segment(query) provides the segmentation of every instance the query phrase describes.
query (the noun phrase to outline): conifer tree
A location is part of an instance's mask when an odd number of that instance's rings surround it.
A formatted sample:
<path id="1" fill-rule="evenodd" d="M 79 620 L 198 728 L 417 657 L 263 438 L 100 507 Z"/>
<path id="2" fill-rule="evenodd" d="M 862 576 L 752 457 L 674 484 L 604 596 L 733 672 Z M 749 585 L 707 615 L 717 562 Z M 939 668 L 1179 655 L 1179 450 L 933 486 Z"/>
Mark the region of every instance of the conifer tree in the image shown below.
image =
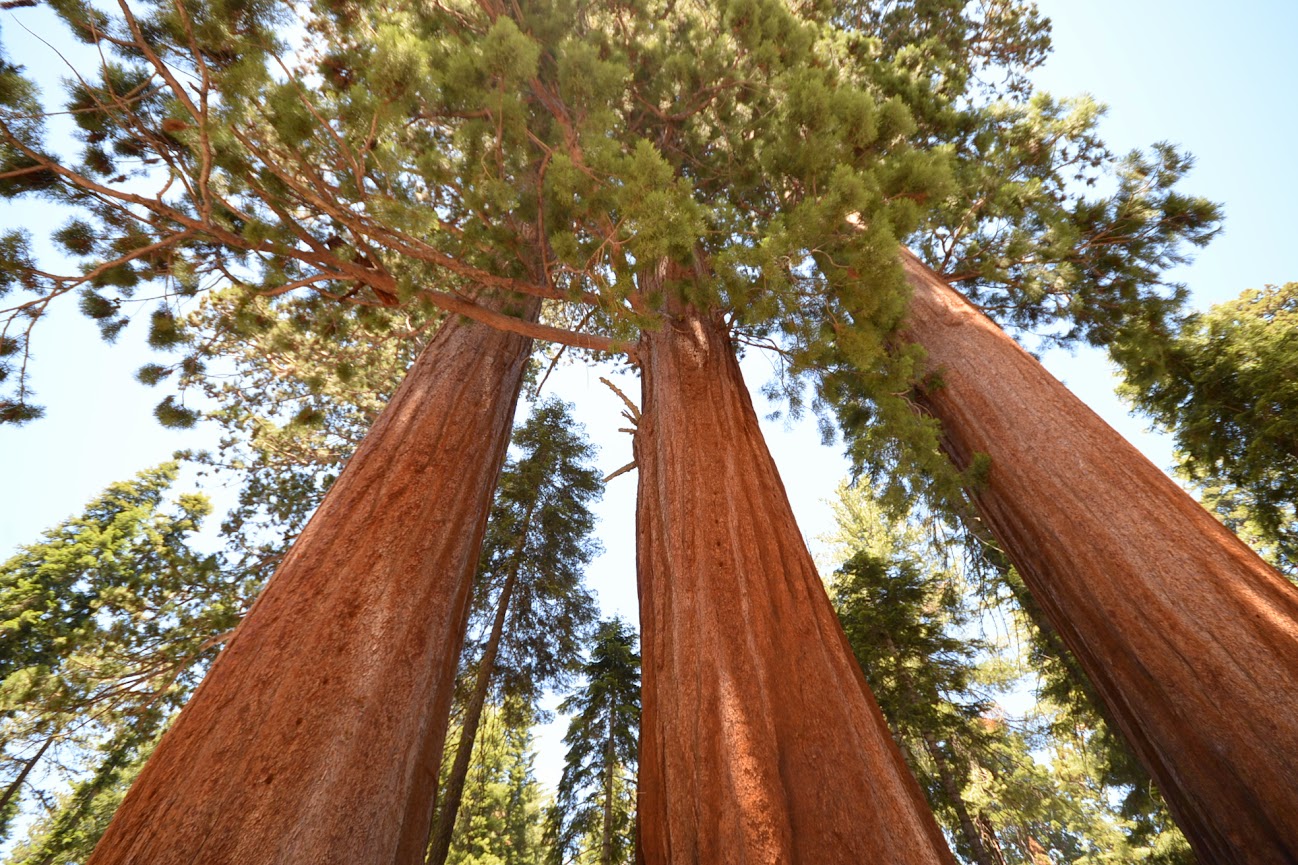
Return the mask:
<path id="1" fill-rule="evenodd" d="M 1163 733 L 1196 726 L 1162 716 L 1200 713 L 1177 703 L 1184 688 L 1172 683 L 1182 674 L 1195 686 L 1216 680 L 1223 690 L 1197 699 L 1202 706 L 1253 705 L 1245 714 L 1291 730 L 1273 693 L 1293 680 L 1295 637 L 1283 624 L 1298 601 L 1261 563 L 1203 522 L 1190 500 L 1146 470 L 1143 459 L 1085 411 L 1083 418 L 1061 408 L 1073 402 L 1057 382 L 1031 374 L 1009 374 L 1010 340 L 972 339 L 975 308 L 1006 326 L 1030 330 L 1055 342 L 1082 340 L 1105 347 L 1137 380 L 1155 378 L 1178 326 L 1185 287 L 1166 281 L 1161 272 L 1213 237 L 1219 220 L 1218 208 L 1177 190 L 1192 161 L 1166 144 L 1115 160 L 1094 133 L 1095 106 L 1060 104 L 1040 94 L 1008 104 L 957 106 L 960 77 L 952 88 L 917 116 L 940 138 L 955 141 L 958 186 L 983 193 L 946 198 L 942 214 L 911 240 L 923 259 L 974 303 L 966 304 L 930 272 L 906 262 L 914 299 L 907 333 L 930 356 L 919 400 L 942 421 L 942 446 L 971 477 L 1001 481 L 1000 494 L 973 483 L 986 524 L 1023 573 L 1044 614 L 1097 680 L 1115 665 L 1106 647 L 1103 661 L 1087 659 L 1120 632 L 1124 657 L 1139 655 L 1146 671 L 1157 669 L 1164 691 L 1155 699 L 1145 684 L 1096 685 L 1122 732 L 1166 792 L 1176 813 L 1204 861 L 1284 861 L 1298 843 L 1298 832 L 1284 817 L 1268 816 L 1266 828 L 1244 824 L 1257 811 L 1290 814 L 1278 776 L 1268 774 L 1274 755 L 1236 753 L 1228 762 L 1251 781 L 1242 781 L 1234 804 L 1224 804 L 1220 785 L 1175 763 L 1202 749 L 1214 754 L 1265 735 L 1237 729 L 1233 713 L 1199 743 L 1150 743 Z M 1096 605 L 1093 587 L 1119 571 L 1141 575 L 1160 596 L 1170 591 L 1162 570 L 1201 573 L 1219 594 L 1212 602 L 1193 590 L 1170 607 L 1188 619 L 1167 618 L 1157 630 L 1142 616 L 1127 626 L 1083 621 Z M 928 446 L 912 451 L 915 439 L 890 438 L 878 421 L 887 414 L 851 388 L 836 392 L 831 374 L 824 398 L 837 404 L 845 426 L 857 433 L 854 447 L 869 463 L 914 461 L 900 477 L 943 476 Z M 1058 488 L 1076 492 L 1074 463 L 1088 453 L 1085 476 L 1111 492 L 1139 473 L 1152 485 L 1119 497 L 1091 531 L 1072 533 L 1078 506 L 1057 507 L 1064 500 L 1039 483 L 1048 475 Z M 938 5 L 901 4 L 900 20 L 935 36 L 923 42 L 940 57 L 960 19 Z M 1208 623 L 1223 629 L 1208 642 L 1233 648 L 1217 655 L 1225 669 L 1219 677 L 1205 677 L 1172 660 L 1212 652 L 1194 641 Z M 1082 596 L 1060 597 L 1061 574 L 1034 560 L 1040 550 L 1066 548 L 1058 567 L 1075 573 Z M 1252 653 L 1261 669 L 1278 671 L 1276 681 L 1257 690 L 1227 656 Z M 1116 194 L 1099 200 L 1076 194 L 1076 179 L 1092 183 L 1108 172 L 1118 181 Z M 1266 611 L 1227 595 L 1242 584 Z M 1175 547 L 1180 566 L 1152 550 L 1162 541 Z M 1185 541 L 1206 537 L 1213 548 L 1190 553 Z M 1270 634 L 1249 633 L 1258 618 L 1274 623 Z M 1003 367 L 991 365 L 993 341 L 1005 350 Z M 1102 498 L 1098 488 L 1078 499 L 1090 508 Z M 902 30 L 895 49 L 903 53 L 914 32 Z M 1034 418 L 1016 409 L 1030 400 L 1042 413 Z M 1066 453 L 1066 462 L 1052 469 L 1047 456 Z M 987 135 L 987 121 L 1001 123 L 1004 134 Z M 1261 773 L 1237 768 L 1256 760 Z M 1116 444 L 1094 447 L 1098 435 Z M 1165 643 L 1146 641 L 1155 629 Z M 1038 441 L 1032 431 L 1053 430 Z"/>
<path id="2" fill-rule="evenodd" d="M 540 403 L 512 437 L 518 453 L 504 468 L 488 526 L 478 577 L 479 614 L 491 624 L 477 652 L 472 688 L 466 700 L 460 726 L 460 738 L 451 769 L 440 787 L 429 855 L 432 865 L 447 862 L 480 720 L 489 693 L 496 692 L 498 705 L 521 706 L 529 717 L 544 691 L 564 685 L 578 662 L 584 638 L 596 617 L 594 600 L 582 585 L 583 569 L 598 549 L 590 538 L 595 520 L 589 508 L 602 492 L 600 476 L 590 464 L 594 449 L 575 426 L 567 405 L 554 399 Z"/>
<path id="3" fill-rule="evenodd" d="M 547 839 L 550 848 L 548 862 L 558 865 L 575 860 L 600 865 L 627 865 L 635 860 L 635 786 L 640 716 L 640 661 L 635 634 L 618 618 L 601 622 L 591 642 L 589 659 L 582 667 L 583 684 L 560 705 L 560 712 L 573 714 L 564 741 L 569 748 L 555 803 L 548 818 Z"/>
<path id="4" fill-rule="evenodd" d="M 537 281 L 535 243 L 524 243 L 512 257 L 490 253 L 491 274 L 460 257 L 445 307 L 504 323 L 501 330 L 481 331 L 459 320 L 445 323 L 355 461 L 273 581 L 201 692 L 161 744 L 117 818 L 97 862 L 132 857 L 130 846 L 161 858 L 188 858 L 198 846 L 237 858 L 345 858 L 423 854 L 431 815 L 435 770 L 443 740 L 447 710 L 467 611 L 469 587 L 531 340 L 521 335 L 540 312 L 535 292 L 511 301 L 509 291 Z M 53 173 L 67 185 L 8 183 L 8 193 L 43 191 L 81 211 L 58 235 L 67 252 L 96 261 L 77 274 L 23 284 L 46 298 L 82 289 L 82 306 L 110 337 L 125 323 L 119 307 L 143 281 L 165 286 L 166 300 L 150 314 L 152 343 L 173 344 L 179 306 L 212 279 L 278 295 L 297 287 L 322 287 L 323 296 L 385 306 L 397 302 L 396 286 L 377 249 L 335 218 L 370 196 L 351 136 L 334 127 L 317 140 L 356 170 L 342 180 L 351 190 L 318 198 L 307 188 L 331 174 L 330 157 L 289 133 L 288 116 L 262 114 L 278 87 L 289 115 L 342 118 L 337 103 L 319 114 L 291 73 L 277 85 L 280 11 L 270 7 L 218 9 L 200 4 L 107 13 L 74 3 L 58 5 L 73 34 L 118 54 L 71 89 L 84 146 L 81 159 L 47 153 L 38 120 L 20 120 L 41 111 L 35 91 L 13 67 L 6 67 L 4 156 L 7 179 Z M 385 216 L 387 226 L 444 262 L 425 240 L 441 231 L 425 191 L 408 186 L 401 195 L 418 206 L 413 223 Z M 411 105 L 393 106 L 380 94 L 370 107 L 395 106 L 394 127 L 363 123 L 385 141 L 400 142 Z M 402 253 L 392 264 L 414 284 L 432 284 L 419 259 Z M 31 416 L 21 375 L 5 417 L 19 421 Z M 6 264 L 32 264 L 24 238 L 10 236 Z M 304 796 L 295 784 L 321 782 L 335 776 L 341 793 Z M 163 421 L 184 423 L 193 412 L 170 398 L 159 407 Z M 468 223 L 518 229 L 521 215 L 481 222 L 471 205 Z M 421 596 L 409 594 L 407 576 L 432 571 Z M 45 308 L 40 299 L 17 304 L 18 321 Z M 393 180 L 439 173 L 431 165 L 411 176 L 391 162 Z M 389 735 L 388 760 L 373 761 L 373 747 Z M 6 354 L 21 353 L 26 342 L 7 333 Z M 145 87 L 123 100 L 118 95 L 152 78 L 164 89 Z M 412 606 L 421 609 L 414 628 L 398 624 Z M 391 84 L 404 76 L 387 66 L 375 72 Z M 462 238 L 472 250 L 484 248 L 472 227 Z M 387 86 L 346 91 L 366 100 Z M 249 323 L 233 315 L 221 325 L 235 331 Z M 277 681 L 275 689 L 249 689 L 249 681 Z M 197 74 L 201 95 L 180 84 Z M 497 171 L 469 154 L 463 164 Z M 351 759 L 355 772 L 329 773 Z M 239 754 L 239 766 L 213 755 Z M 318 676 L 324 657 L 333 674 Z M 417 142 L 405 154 L 429 151 Z M 358 599 L 357 584 L 374 590 Z M 168 807 L 187 818 L 168 820 Z"/>
<path id="5" fill-rule="evenodd" d="M 540 865 L 544 860 L 542 794 L 532 770 L 533 753 L 530 727 L 535 717 L 526 706 L 490 706 L 484 712 L 465 785 L 464 798 L 447 859 L 453 865 Z M 453 730 L 452 738 L 462 731 Z"/>
<path id="6" fill-rule="evenodd" d="M 975 720 L 989 708 L 985 702 L 968 697 L 974 672 L 973 652 L 978 648 L 951 635 L 947 629 L 963 626 L 961 600 L 949 585 L 942 585 L 909 560 L 890 561 L 862 549 L 838 569 L 832 581 L 832 597 L 849 642 L 902 750 L 924 787 L 938 817 L 956 826 L 955 852 L 978 865 L 997 865 L 996 839 L 983 836 L 962 792 L 970 771 L 968 752 L 960 751 L 961 740 L 974 740 Z"/>
<path id="7" fill-rule="evenodd" d="M 33 826 L 27 838 L 16 846 L 7 862 L 16 865 L 61 865 L 84 862 L 89 857 L 129 786 L 152 750 L 159 725 L 135 724 L 101 746 L 99 760 L 92 773 L 56 799 L 57 805 Z"/>
<path id="8" fill-rule="evenodd" d="M 1292 574 L 1298 565 L 1298 521 L 1293 507 L 1298 498 L 1298 282 L 1246 291 L 1238 298 L 1191 317 L 1158 351 L 1130 351 L 1125 391 L 1139 407 L 1175 436 L 1180 471 L 1200 488 L 1208 504 L 1238 533 L 1243 527 L 1274 560 Z"/>
<path id="9" fill-rule="evenodd" d="M 217 556 L 198 552 L 189 544 L 211 507 L 204 495 L 186 494 L 167 500 L 180 467 L 174 461 L 143 472 L 131 481 L 115 483 L 87 505 L 83 513 L 44 533 L 42 541 L 25 546 L 0 566 L 0 743 L 3 747 L 6 804 L 22 801 L 27 788 L 38 788 L 58 777 L 51 763 L 75 774 L 90 773 L 46 821 L 39 844 L 29 845 L 31 862 L 62 853 L 87 856 L 112 809 L 103 802 L 121 794 L 121 780 L 152 747 L 154 737 L 191 692 L 248 603 L 254 584 L 244 574 L 224 568 Z"/>

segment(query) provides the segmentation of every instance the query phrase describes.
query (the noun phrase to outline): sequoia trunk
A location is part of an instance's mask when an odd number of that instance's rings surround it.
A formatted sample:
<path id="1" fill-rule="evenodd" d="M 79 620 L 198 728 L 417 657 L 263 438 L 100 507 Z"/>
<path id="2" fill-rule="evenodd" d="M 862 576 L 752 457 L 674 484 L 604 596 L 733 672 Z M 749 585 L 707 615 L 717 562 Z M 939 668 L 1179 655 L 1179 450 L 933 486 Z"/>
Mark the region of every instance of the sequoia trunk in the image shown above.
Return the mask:
<path id="1" fill-rule="evenodd" d="M 908 253 L 902 257 L 913 290 L 907 336 L 925 348 L 942 384 L 923 395 L 926 406 L 943 424 L 944 445 L 957 465 L 966 465 L 977 452 L 991 456 L 990 475 L 974 494 L 979 513 L 1016 566 L 1036 600 L 1090 678 L 1114 720 L 1155 779 L 1204 865 L 1298 863 L 1298 589 L 1285 580 L 1067 390 L 1008 336 Z"/>
<path id="2" fill-rule="evenodd" d="M 416 363 L 190 701 L 146 765 L 90 860 L 95 865 L 200 862 L 205 865 L 307 863 L 404 865 L 423 862 L 456 667 L 466 622 L 471 584 L 531 341 L 458 318 L 446 322 Z M 534 319 L 539 302 L 523 301 L 523 314 Z"/>
<path id="3" fill-rule="evenodd" d="M 885 724 L 846 642 L 790 509 L 720 317 L 685 308 L 642 337 L 643 407 L 635 442 L 640 478 L 637 508 L 638 561 L 643 657 L 643 694 L 638 816 L 642 861 L 648 865 L 767 863 L 795 865 L 954 863 L 942 837 Z"/>

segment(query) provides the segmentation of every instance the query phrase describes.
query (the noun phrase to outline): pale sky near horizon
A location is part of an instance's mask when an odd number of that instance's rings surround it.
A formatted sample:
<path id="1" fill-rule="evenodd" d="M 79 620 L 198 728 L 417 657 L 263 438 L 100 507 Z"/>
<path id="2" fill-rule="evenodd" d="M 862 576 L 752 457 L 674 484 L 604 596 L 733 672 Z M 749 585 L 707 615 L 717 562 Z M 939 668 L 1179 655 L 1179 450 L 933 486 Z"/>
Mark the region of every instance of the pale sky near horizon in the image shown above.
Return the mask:
<path id="1" fill-rule="evenodd" d="M 1225 231 L 1177 277 L 1188 283 L 1198 309 L 1234 296 L 1245 288 L 1297 280 L 1298 174 L 1293 162 L 1298 65 L 1292 62 L 1292 41 L 1298 33 L 1298 3 L 1275 0 L 1239 0 L 1235 4 L 1190 0 L 1040 0 L 1040 9 L 1054 20 L 1055 53 L 1036 77 L 1041 87 L 1061 96 L 1089 92 L 1111 108 L 1100 132 L 1114 150 L 1123 151 L 1164 139 L 1189 149 L 1199 161 L 1183 188 L 1225 204 Z M 73 513 L 106 485 L 162 461 L 178 448 L 211 447 L 210 431 L 175 432 L 158 427 L 150 412 L 162 393 L 134 383 L 133 372 L 144 360 L 139 326 L 133 326 L 116 348 L 103 345 L 93 324 L 64 302 L 39 338 L 34 381 L 48 416 L 23 428 L 0 428 L 0 558 Z M 810 540 L 829 529 L 828 498 L 847 470 L 837 447 L 822 448 L 813 424 L 806 422 L 789 430 L 779 421 L 765 428 L 804 533 Z M 635 475 L 612 480 L 602 508 L 601 536 L 607 551 L 591 568 L 591 580 L 607 610 L 634 619 L 633 511 Z M 1048 354 L 1046 364 L 1099 413 L 1163 467 L 1170 461 L 1166 440 L 1144 434 L 1147 422 L 1129 415 L 1114 395 L 1106 360 L 1096 352 Z M 597 382 L 599 371 L 567 367 L 546 390 L 578 403 L 580 418 L 601 447 L 600 467 L 609 472 L 629 461 L 630 438 L 618 433 L 620 402 Z M 39 68 L 33 44 L 8 12 L 0 15 L 6 50 L 30 68 Z M 41 209 L 0 205 L 0 229 L 26 223 L 40 233 Z M 753 388 L 761 385 L 769 362 L 754 354 L 744 366 Z M 549 778 L 563 754 L 548 746 L 537 771 Z M 556 731 L 545 733 L 541 746 L 555 745 Z M 639 389 L 625 376 L 621 386 L 633 395 Z"/>

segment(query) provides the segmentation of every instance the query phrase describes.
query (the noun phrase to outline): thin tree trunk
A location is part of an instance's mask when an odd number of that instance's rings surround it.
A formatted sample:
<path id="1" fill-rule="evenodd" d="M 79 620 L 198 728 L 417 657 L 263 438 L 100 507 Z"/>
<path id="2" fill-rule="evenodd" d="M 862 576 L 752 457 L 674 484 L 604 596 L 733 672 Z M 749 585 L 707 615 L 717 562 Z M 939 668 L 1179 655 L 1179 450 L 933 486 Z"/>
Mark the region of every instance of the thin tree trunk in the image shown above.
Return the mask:
<path id="1" fill-rule="evenodd" d="M 1005 857 L 993 824 L 985 810 L 980 810 L 975 819 L 978 831 L 984 847 L 988 852 L 994 865 L 1006 865 Z"/>
<path id="2" fill-rule="evenodd" d="M 934 763 L 939 782 L 955 813 L 969 851 L 970 858 L 978 865 L 1004 865 L 1003 861 L 992 857 L 983 842 L 983 838 L 976 826 L 963 797 L 962 785 L 953 774 L 953 768 L 932 734 L 924 732 L 922 738 L 925 748 Z"/>
<path id="3" fill-rule="evenodd" d="M 779 863 L 786 865 L 886 862 L 896 865 L 954 862 L 916 782 L 908 771 L 847 644 L 797 526 L 760 429 L 721 317 L 677 308 L 658 329 L 642 335 L 643 409 L 635 444 L 640 476 L 637 509 L 638 568 L 643 650 L 643 712 L 638 786 L 640 854 L 648 865 Z"/>
<path id="4" fill-rule="evenodd" d="M 0 799 L 0 815 L 5 810 L 21 788 L 35 765 L 39 762 L 55 740 L 55 736 L 51 735 L 43 743 L 36 753 L 26 761 L 25 765 L 16 778 L 6 789 Z"/>
<path id="5" fill-rule="evenodd" d="M 615 726 L 612 708 L 610 709 L 606 742 L 603 817 L 603 828 L 600 865 L 613 865 L 614 784 L 616 763 L 615 754 Z"/>
<path id="6" fill-rule="evenodd" d="M 1179 823 L 1204 865 L 1293 865 L 1298 856 L 1298 588 L 1285 580 L 1067 390 L 1011 339 L 910 254 L 903 260 L 913 291 L 907 335 L 924 348 L 942 383 L 924 395 L 925 406 L 944 424 L 944 445 L 957 465 L 967 465 L 977 452 L 991 456 L 990 475 L 974 496 L 980 514 L 1016 566 L 1037 602 L 1084 669 L 1115 722 L 1154 777 Z"/>
<path id="7" fill-rule="evenodd" d="M 1024 830 L 1020 830 L 1023 841 L 1023 849 L 1031 865 L 1054 865 L 1054 861 L 1036 837 Z"/>
<path id="8" fill-rule="evenodd" d="M 428 860 L 431 865 L 444 865 L 448 856 L 476 737 L 491 680 L 494 674 L 496 660 L 519 567 L 517 555 L 522 543 L 521 537 L 509 573 L 501 589 L 489 638 L 480 661 L 474 688 L 466 707 L 462 730 L 453 765 L 445 786 L 438 798 L 437 818 L 433 828 Z M 524 530 L 531 516 L 529 511 Z"/>
<path id="9" fill-rule="evenodd" d="M 529 339 L 457 318 L 446 321 L 416 363 L 188 704 L 144 768 L 90 861 L 95 865 L 191 863 L 253 865 L 291 863 L 411 865 L 424 861 L 448 713 L 475 567 L 531 344 Z M 521 315 L 534 320 L 540 302 L 520 300 Z"/>

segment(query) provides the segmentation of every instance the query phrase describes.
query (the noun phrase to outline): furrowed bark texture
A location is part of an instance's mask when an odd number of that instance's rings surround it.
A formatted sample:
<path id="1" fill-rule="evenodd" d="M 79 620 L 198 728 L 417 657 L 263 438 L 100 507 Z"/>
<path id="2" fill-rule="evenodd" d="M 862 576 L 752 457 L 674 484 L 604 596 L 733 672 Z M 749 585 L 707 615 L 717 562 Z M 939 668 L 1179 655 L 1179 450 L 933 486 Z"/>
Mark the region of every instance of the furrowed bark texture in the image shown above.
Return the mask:
<path id="1" fill-rule="evenodd" d="M 643 698 L 638 790 L 640 853 L 646 865 L 757 863 L 796 865 L 954 863 L 914 778 L 910 775 L 845 640 L 798 528 L 762 434 L 721 318 L 683 310 L 640 340 L 644 402 L 636 440 L 639 481 L 637 528 L 643 662 Z"/>
<path id="2" fill-rule="evenodd" d="M 1001 330 L 907 252 L 902 260 L 913 290 L 907 336 L 927 350 L 931 368 L 940 371 L 941 385 L 925 395 L 926 406 L 943 423 L 945 447 L 958 465 L 966 465 L 976 452 L 991 455 L 990 477 L 975 497 L 979 511 L 1048 617 L 1090 678 L 1109 711 L 1159 785 L 1184 833 L 1205 865 L 1298 863 L 1298 591 L 1059 383 Z"/>
<path id="3" fill-rule="evenodd" d="M 471 583 L 531 341 L 457 318 L 446 322 L 416 363 L 128 794 L 90 861 L 97 865 L 200 863 L 204 865 L 282 865 L 288 863 L 403 865 L 423 862 L 456 667 L 465 627 Z M 535 318 L 538 302 L 528 301 L 524 313 Z"/>

